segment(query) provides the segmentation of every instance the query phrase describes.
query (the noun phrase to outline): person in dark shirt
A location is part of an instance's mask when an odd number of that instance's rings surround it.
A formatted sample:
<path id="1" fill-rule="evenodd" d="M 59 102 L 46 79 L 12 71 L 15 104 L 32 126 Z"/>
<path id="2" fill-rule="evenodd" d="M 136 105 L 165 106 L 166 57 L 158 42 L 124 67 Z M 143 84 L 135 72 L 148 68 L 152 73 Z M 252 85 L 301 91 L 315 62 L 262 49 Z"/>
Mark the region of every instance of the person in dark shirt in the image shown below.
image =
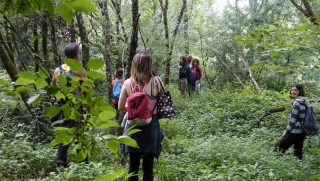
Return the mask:
<path id="1" fill-rule="evenodd" d="M 180 92 L 182 97 L 185 98 L 188 90 L 188 74 L 190 74 L 190 72 L 189 65 L 188 65 L 186 56 L 181 56 L 180 59 L 180 63 L 179 61 L 180 66 L 179 75 L 179 80 L 178 84 Z"/>

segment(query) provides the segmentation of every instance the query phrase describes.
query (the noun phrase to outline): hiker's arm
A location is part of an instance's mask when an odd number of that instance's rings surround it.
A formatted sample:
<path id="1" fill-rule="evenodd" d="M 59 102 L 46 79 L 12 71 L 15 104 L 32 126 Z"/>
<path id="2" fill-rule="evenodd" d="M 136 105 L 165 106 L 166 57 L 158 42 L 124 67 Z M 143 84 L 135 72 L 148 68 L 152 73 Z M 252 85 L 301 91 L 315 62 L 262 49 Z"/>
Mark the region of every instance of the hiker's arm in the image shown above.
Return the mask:
<path id="1" fill-rule="evenodd" d="M 265 114 L 263 115 L 267 116 L 273 113 L 277 112 L 281 112 L 285 110 L 285 108 L 268 108 L 265 110 Z"/>
<path id="2" fill-rule="evenodd" d="M 53 74 L 52 80 L 52 84 L 55 84 L 57 82 L 57 78 L 59 74 L 59 68 L 56 68 Z"/>
<path id="3" fill-rule="evenodd" d="M 75 70 L 74 75 L 80 78 L 88 78 L 86 71 L 83 69 L 83 71 L 79 72 L 81 71 L 76 71 Z M 86 88 L 91 89 L 93 88 L 90 86 L 86 86 Z M 81 81 L 80 83 L 82 83 Z"/>
<path id="4" fill-rule="evenodd" d="M 118 109 L 119 111 L 123 111 L 126 112 L 127 110 L 127 108 L 125 106 L 128 96 L 128 92 L 130 89 L 130 79 L 127 79 L 124 83 L 122 88 L 121 91 L 118 103 Z"/>

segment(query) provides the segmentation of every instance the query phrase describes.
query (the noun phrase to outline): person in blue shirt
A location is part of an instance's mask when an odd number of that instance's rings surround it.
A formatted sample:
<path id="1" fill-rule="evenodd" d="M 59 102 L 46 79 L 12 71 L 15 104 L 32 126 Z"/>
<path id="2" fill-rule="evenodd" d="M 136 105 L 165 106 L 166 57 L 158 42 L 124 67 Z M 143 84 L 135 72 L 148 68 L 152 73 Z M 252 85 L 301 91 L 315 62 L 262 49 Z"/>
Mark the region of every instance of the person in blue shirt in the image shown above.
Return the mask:
<path id="1" fill-rule="evenodd" d="M 285 130 L 283 134 L 281 139 L 275 144 L 275 150 L 280 151 L 284 154 L 293 144 L 294 148 L 294 156 L 298 157 L 301 161 L 302 157 L 303 145 L 305 138 L 306 135 L 302 132 L 302 129 L 300 121 L 303 122 L 305 118 L 306 111 L 306 107 L 303 103 L 308 102 L 303 98 L 305 94 L 303 85 L 299 84 L 294 84 L 291 88 L 290 93 L 290 97 L 294 99 L 294 101 L 292 104 L 292 109 L 290 112 L 289 118 L 286 129 Z"/>

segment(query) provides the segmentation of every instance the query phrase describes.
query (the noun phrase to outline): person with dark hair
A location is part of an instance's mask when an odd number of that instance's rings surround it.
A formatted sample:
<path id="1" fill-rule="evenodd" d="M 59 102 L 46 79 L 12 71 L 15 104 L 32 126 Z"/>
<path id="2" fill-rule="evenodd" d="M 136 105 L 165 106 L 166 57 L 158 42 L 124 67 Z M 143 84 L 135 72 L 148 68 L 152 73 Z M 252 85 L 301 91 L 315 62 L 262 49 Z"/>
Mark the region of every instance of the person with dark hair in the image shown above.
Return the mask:
<path id="1" fill-rule="evenodd" d="M 298 157 L 301 161 L 302 158 L 303 144 L 306 136 L 302 131 L 301 123 L 299 122 L 304 122 L 305 118 L 306 110 L 306 106 L 304 106 L 310 104 L 304 99 L 305 94 L 303 85 L 299 84 L 295 84 L 291 87 L 290 92 L 290 97 L 295 100 L 294 101 L 292 105 L 293 108 L 290 112 L 288 123 L 286 128 L 283 134 L 281 139 L 275 144 L 275 151 L 280 151 L 284 154 L 293 144 L 294 148 L 294 156 Z"/>
<path id="2" fill-rule="evenodd" d="M 197 87 L 197 89 L 200 93 L 201 88 L 201 84 L 203 77 L 203 70 L 200 66 L 200 63 L 198 59 L 194 58 L 192 61 L 192 69 L 191 71 L 193 76 L 195 80 L 195 90 Z"/>
<path id="3" fill-rule="evenodd" d="M 179 61 L 180 66 L 179 73 L 179 79 L 178 84 L 180 92 L 182 97 L 185 98 L 188 91 L 188 75 L 190 74 L 190 70 L 188 66 L 189 66 L 187 61 L 187 57 L 185 56 L 181 56 L 180 59 L 180 63 Z"/>
<path id="4" fill-rule="evenodd" d="M 119 117 L 118 102 L 120 94 L 120 91 L 119 94 L 114 91 L 118 91 L 119 90 L 113 87 L 117 84 L 118 81 L 121 85 L 120 90 L 121 92 L 121 88 L 124 82 L 123 79 L 123 68 L 119 68 L 115 71 L 114 76 L 114 80 L 112 82 L 112 87 L 114 88 L 113 91 L 113 96 L 112 101 L 114 105 L 114 107 L 116 110 L 116 115 L 115 119 L 118 120 Z"/>
<path id="5" fill-rule="evenodd" d="M 127 145 L 122 145 L 121 148 L 122 158 L 127 154 L 129 154 L 129 173 L 133 174 L 129 179 L 129 181 L 138 181 L 138 174 L 141 158 L 143 161 L 143 181 L 149 181 L 153 180 L 153 170 L 154 158 L 158 159 L 161 151 L 161 141 L 163 138 L 163 132 L 161 131 L 158 117 L 157 112 L 157 99 L 159 92 L 163 91 L 161 86 L 162 80 L 158 77 L 154 76 L 152 70 L 152 58 L 148 53 L 144 52 L 138 52 L 134 57 L 132 61 L 131 68 L 131 77 L 124 82 L 120 97 L 118 104 L 119 111 L 127 111 L 126 103 L 129 96 L 139 87 L 139 91 L 143 91 L 147 94 L 148 98 L 148 106 L 151 110 L 144 110 L 147 111 L 153 111 L 152 119 L 150 123 L 144 126 L 135 126 L 135 128 L 141 130 L 141 131 L 133 133 L 130 137 L 134 139 L 139 147 L 135 148 Z M 126 130 L 130 127 L 126 123 L 125 130 Z"/>
<path id="6" fill-rule="evenodd" d="M 75 71 L 70 68 L 67 64 L 63 64 L 58 67 L 54 70 L 52 81 L 55 85 L 55 83 L 59 83 L 60 84 L 58 80 L 58 76 L 61 74 L 67 74 L 76 76 L 80 78 L 88 78 L 85 70 L 81 71 Z M 70 145 L 65 145 L 59 144 L 58 147 L 58 154 L 56 162 L 57 166 L 58 172 L 63 171 L 63 170 L 67 165 L 67 153 Z M 79 61 L 80 57 L 79 52 L 79 46 L 75 43 L 70 43 L 66 45 L 65 50 L 65 55 L 67 58 L 74 59 L 74 61 Z M 60 125 L 63 127 L 71 128 L 76 126 L 76 124 L 75 120 L 66 120 Z M 64 117 L 62 112 L 59 112 L 60 116 L 63 120 L 63 116 Z M 82 92 L 76 92 L 78 93 L 73 93 L 79 95 Z M 87 162 L 87 158 L 85 161 Z"/>
<path id="7" fill-rule="evenodd" d="M 192 63 L 193 57 L 190 55 L 186 57 L 187 59 L 188 66 L 190 71 L 189 72 L 187 76 L 188 80 L 188 91 L 189 97 L 191 97 L 193 92 L 195 91 L 195 80 L 191 70 L 192 70 L 192 65 L 193 67 Z"/>

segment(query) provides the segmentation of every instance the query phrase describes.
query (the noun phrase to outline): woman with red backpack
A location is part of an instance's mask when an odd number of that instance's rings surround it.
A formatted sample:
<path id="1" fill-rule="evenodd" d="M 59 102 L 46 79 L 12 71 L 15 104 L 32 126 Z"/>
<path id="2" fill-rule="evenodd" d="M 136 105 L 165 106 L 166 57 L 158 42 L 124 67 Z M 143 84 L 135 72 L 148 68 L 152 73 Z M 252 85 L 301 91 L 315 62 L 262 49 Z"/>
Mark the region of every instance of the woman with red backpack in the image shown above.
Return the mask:
<path id="1" fill-rule="evenodd" d="M 141 158 L 143 161 L 143 181 L 153 181 L 153 170 L 154 158 L 158 158 L 160 154 L 161 150 L 161 141 L 163 138 L 163 134 L 161 130 L 157 113 L 157 99 L 159 92 L 163 91 L 161 86 L 159 86 L 162 81 L 159 77 L 154 76 L 153 72 L 152 59 L 148 53 L 144 52 L 138 52 L 134 57 L 132 61 L 131 68 L 131 76 L 129 79 L 125 80 L 122 88 L 118 104 L 119 111 L 125 111 L 129 113 L 130 110 L 127 110 L 128 98 L 137 91 L 146 93 L 148 98 L 147 104 L 149 108 L 144 111 L 152 111 L 152 115 L 151 122 L 143 126 L 135 126 L 135 128 L 141 130 L 129 136 L 137 142 L 139 147 L 135 148 L 127 145 L 121 145 L 121 152 L 123 157 L 127 154 L 129 154 L 129 173 L 133 174 L 129 179 L 129 181 L 138 181 L 138 174 Z M 128 122 L 126 123 L 125 130 L 129 128 Z"/>

